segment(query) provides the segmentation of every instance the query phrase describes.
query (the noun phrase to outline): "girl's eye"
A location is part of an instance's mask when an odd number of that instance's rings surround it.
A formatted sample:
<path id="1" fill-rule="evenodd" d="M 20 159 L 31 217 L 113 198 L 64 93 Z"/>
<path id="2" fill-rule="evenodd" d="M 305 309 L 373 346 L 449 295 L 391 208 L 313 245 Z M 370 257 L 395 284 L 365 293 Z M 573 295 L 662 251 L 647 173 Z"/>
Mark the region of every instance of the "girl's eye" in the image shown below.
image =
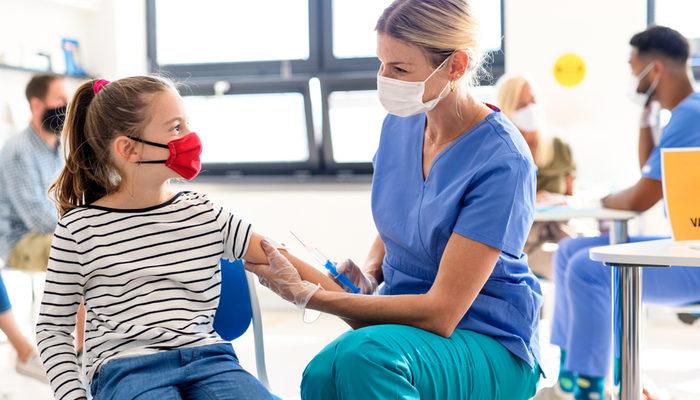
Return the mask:
<path id="1" fill-rule="evenodd" d="M 178 134 L 181 133 L 181 125 L 176 125 L 172 130 L 177 132 Z"/>
<path id="2" fill-rule="evenodd" d="M 403 69 L 398 67 L 394 67 L 395 71 L 398 73 L 407 73 L 407 71 Z"/>

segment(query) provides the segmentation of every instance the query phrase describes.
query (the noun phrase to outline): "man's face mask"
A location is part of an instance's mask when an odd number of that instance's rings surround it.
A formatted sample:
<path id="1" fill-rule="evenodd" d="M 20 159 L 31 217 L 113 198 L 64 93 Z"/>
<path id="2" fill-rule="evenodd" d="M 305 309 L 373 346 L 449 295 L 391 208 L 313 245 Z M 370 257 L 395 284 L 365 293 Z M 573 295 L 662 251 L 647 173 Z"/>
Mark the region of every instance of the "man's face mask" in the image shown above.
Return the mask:
<path id="1" fill-rule="evenodd" d="M 633 101 L 645 107 L 650 101 L 658 85 L 659 81 L 658 77 L 649 83 L 645 83 L 645 79 L 654 66 L 653 62 L 647 65 L 638 76 L 633 77 L 632 85 L 634 86 L 634 92 L 632 96 Z"/>
<path id="2" fill-rule="evenodd" d="M 63 127 L 65 119 L 66 111 L 66 106 L 60 106 L 62 107 L 50 108 L 46 109 L 43 115 L 42 120 L 42 128 L 48 132 L 52 132 L 58 136 L 61 134 Z"/>
<path id="3" fill-rule="evenodd" d="M 201 140 L 196 133 L 192 132 L 182 137 L 174 140 L 165 144 L 157 143 L 130 136 L 132 140 L 152 146 L 167 149 L 171 152 L 167 160 L 157 160 L 141 161 L 142 164 L 163 164 L 177 173 L 186 180 L 192 180 L 198 175 L 201 169 L 201 164 L 200 157 L 202 150 Z"/>

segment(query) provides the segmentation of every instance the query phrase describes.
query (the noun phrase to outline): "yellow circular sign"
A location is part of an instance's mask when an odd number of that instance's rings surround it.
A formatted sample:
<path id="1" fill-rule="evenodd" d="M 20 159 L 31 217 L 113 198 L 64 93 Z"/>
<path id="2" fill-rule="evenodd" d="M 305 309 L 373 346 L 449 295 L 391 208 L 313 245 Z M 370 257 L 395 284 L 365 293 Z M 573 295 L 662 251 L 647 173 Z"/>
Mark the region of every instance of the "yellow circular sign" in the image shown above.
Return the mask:
<path id="1" fill-rule="evenodd" d="M 561 55 L 555 62 L 553 70 L 554 76 L 558 83 L 566 87 L 572 87 L 576 86 L 582 82 L 586 73 L 586 67 L 585 63 L 581 57 L 572 53 Z"/>

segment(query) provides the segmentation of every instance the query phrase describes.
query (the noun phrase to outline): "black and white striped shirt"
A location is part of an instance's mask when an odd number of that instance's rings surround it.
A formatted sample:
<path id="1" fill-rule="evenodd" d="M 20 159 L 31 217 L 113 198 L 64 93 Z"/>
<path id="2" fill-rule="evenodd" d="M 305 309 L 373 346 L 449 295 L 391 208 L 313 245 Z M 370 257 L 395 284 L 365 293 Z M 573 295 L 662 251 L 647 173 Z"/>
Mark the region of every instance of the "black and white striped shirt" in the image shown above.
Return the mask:
<path id="1" fill-rule="evenodd" d="M 75 399 L 86 395 L 80 376 L 72 336 L 80 300 L 84 297 L 87 313 L 85 336 L 85 369 L 89 382 L 100 365 L 117 358 L 152 354 L 160 351 L 225 342 L 213 330 L 213 320 L 220 293 L 220 258 L 237 259 L 245 255 L 252 232 L 251 225 L 210 202 L 204 195 L 183 191 L 164 204 L 140 210 L 118 210 L 95 206 L 80 207 L 66 213 L 58 223 L 53 240 L 40 316 L 36 330 L 38 347 L 56 399 Z"/>

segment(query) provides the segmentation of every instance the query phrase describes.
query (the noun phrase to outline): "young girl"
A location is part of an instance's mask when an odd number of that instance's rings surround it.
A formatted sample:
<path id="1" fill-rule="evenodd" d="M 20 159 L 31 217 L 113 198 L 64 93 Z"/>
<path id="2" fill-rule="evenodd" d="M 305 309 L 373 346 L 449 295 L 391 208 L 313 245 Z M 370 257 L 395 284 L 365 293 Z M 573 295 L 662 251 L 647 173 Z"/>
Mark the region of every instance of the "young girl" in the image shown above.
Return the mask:
<path id="1" fill-rule="evenodd" d="M 167 183 L 173 178 L 193 179 L 200 170 L 201 141 L 187 126 L 182 100 L 171 83 L 161 78 L 144 76 L 122 79 L 111 83 L 103 80 L 87 82 L 78 89 L 70 105 L 64 130 L 66 166 L 52 188 L 61 216 L 54 236 L 37 332 L 37 344 L 56 399 L 86 398 L 71 334 L 80 302 L 83 297 L 87 311 L 84 369 L 93 399 L 266 399 L 272 397 L 262 384 L 240 367 L 231 345 L 220 338 L 212 327 L 220 292 L 220 258 L 244 259 L 253 263 L 268 262 L 261 245 L 269 246 L 243 218 L 211 203 L 204 195 L 191 192 L 172 193 Z M 343 290 L 319 271 L 291 256 L 302 277 L 332 290 Z M 303 308 L 319 286 L 305 281 L 302 285 L 290 285 L 284 297 Z"/>

